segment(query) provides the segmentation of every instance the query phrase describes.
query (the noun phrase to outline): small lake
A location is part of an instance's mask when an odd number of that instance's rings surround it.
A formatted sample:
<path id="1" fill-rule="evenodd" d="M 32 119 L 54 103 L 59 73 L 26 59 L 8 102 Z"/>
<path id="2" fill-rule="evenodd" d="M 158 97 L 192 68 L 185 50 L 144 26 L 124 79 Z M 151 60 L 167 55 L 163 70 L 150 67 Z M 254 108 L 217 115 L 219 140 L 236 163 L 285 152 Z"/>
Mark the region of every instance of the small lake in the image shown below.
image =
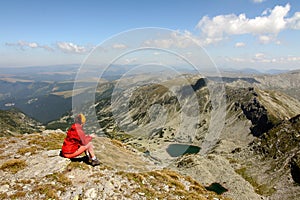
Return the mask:
<path id="1" fill-rule="evenodd" d="M 201 149 L 200 147 L 192 145 L 180 144 L 170 144 L 166 150 L 168 154 L 172 157 L 178 157 L 187 154 L 198 154 Z"/>

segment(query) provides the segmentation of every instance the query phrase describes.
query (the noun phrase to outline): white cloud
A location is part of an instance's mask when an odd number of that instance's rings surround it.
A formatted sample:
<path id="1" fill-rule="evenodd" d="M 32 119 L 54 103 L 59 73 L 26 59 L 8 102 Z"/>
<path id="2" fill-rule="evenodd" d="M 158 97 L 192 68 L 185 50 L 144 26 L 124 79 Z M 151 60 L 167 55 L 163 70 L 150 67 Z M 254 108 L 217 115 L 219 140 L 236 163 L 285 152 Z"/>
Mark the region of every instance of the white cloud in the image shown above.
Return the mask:
<path id="1" fill-rule="evenodd" d="M 264 53 L 257 53 L 254 55 L 254 59 L 258 61 L 260 60 L 264 60 L 266 57 Z"/>
<path id="2" fill-rule="evenodd" d="M 115 49 L 125 49 L 128 47 L 124 44 L 114 44 L 112 47 Z"/>
<path id="3" fill-rule="evenodd" d="M 269 12 L 270 14 L 271 10 L 269 7 L 268 9 L 267 9 L 262 12 L 262 16 L 267 15 L 268 15 Z"/>
<path id="4" fill-rule="evenodd" d="M 300 12 L 296 12 L 291 18 L 287 19 L 289 26 L 289 28 L 294 29 L 300 29 Z"/>
<path id="5" fill-rule="evenodd" d="M 245 47 L 247 45 L 245 43 L 241 42 L 237 42 L 235 45 L 235 47 Z"/>
<path id="6" fill-rule="evenodd" d="M 261 3 L 267 0 L 251 0 L 255 3 Z"/>
<path id="7" fill-rule="evenodd" d="M 49 51 L 53 51 L 53 48 L 49 47 L 51 46 L 43 45 L 39 45 L 38 43 L 34 42 L 30 42 L 19 40 L 21 41 L 19 41 L 15 43 L 5 43 L 6 46 L 14 46 L 19 47 L 23 50 L 25 50 L 27 48 L 36 49 L 34 48 L 39 48 L 44 49 Z"/>
<path id="8" fill-rule="evenodd" d="M 274 37 L 281 31 L 288 28 L 293 28 L 295 29 L 300 28 L 300 13 L 296 13 L 292 18 L 286 18 L 290 9 L 290 4 L 286 4 L 285 6 L 276 6 L 271 10 L 265 10 L 262 15 L 254 18 L 249 18 L 244 14 L 237 15 L 233 14 L 225 15 L 219 15 L 212 18 L 205 16 L 199 21 L 196 27 L 202 32 L 202 35 L 205 39 L 206 44 L 218 42 L 222 40 L 231 35 L 253 34 L 254 35 L 273 35 Z M 266 36 L 261 39 L 266 39 Z"/>
<path id="9" fill-rule="evenodd" d="M 69 53 L 86 53 L 88 51 L 86 47 L 77 45 L 73 43 L 69 42 L 58 42 L 57 45 L 58 48 L 64 52 Z"/>
<path id="10" fill-rule="evenodd" d="M 277 66 L 280 64 L 300 64 L 300 57 L 298 56 L 291 56 L 273 57 L 269 56 L 264 53 L 257 53 L 250 57 L 246 58 L 240 57 L 229 57 L 225 58 L 226 63 L 227 62 L 240 63 L 239 65 L 242 63 L 251 63 L 255 64 L 259 63 L 276 64 L 273 66 Z"/>
<path id="11" fill-rule="evenodd" d="M 260 37 L 259 35 L 259 39 L 260 43 L 265 44 L 269 43 L 274 40 L 274 37 L 265 35 L 261 35 Z"/>
<path id="12" fill-rule="evenodd" d="M 126 59 L 125 60 L 125 64 L 129 64 L 133 63 L 137 61 L 137 58 L 128 58 Z"/>

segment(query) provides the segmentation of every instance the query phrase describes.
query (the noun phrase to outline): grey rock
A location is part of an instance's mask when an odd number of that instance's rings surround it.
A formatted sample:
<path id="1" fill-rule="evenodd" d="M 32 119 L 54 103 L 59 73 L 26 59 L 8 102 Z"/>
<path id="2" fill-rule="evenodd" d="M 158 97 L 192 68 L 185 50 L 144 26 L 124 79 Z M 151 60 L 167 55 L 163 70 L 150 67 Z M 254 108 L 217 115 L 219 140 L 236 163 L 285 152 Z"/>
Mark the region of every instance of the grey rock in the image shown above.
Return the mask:
<path id="1" fill-rule="evenodd" d="M 44 152 L 43 151 L 43 155 L 47 155 L 48 157 L 52 157 L 59 156 L 60 150 L 61 149 L 57 149 L 55 150 L 51 150 Z"/>
<path id="2" fill-rule="evenodd" d="M 93 199 L 97 198 L 98 194 L 98 192 L 96 188 L 92 188 L 88 189 L 85 193 L 85 197 Z"/>
<path id="3" fill-rule="evenodd" d="M 7 184 L 0 186 L 0 193 L 6 193 L 9 189 L 11 187 Z"/>

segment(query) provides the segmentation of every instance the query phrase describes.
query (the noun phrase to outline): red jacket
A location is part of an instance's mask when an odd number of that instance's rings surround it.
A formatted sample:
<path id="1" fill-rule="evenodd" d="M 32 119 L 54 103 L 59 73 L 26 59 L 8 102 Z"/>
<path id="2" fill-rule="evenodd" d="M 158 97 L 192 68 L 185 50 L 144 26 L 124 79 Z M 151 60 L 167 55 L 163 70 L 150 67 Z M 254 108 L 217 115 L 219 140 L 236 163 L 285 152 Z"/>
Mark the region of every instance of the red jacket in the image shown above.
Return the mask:
<path id="1" fill-rule="evenodd" d="M 82 125 L 76 123 L 72 125 L 68 131 L 62 147 L 62 152 L 65 153 L 74 153 L 81 145 L 85 145 L 89 143 L 92 139 L 92 137 L 85 134 L 85 133 L 82 128 Z"/>

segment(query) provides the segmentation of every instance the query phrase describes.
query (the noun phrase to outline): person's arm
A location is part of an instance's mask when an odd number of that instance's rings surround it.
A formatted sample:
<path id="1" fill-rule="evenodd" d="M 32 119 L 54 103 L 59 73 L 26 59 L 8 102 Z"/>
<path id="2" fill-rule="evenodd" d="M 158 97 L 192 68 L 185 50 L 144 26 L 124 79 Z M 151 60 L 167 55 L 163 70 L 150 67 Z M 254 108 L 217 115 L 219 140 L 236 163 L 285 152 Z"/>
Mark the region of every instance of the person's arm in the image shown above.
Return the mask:
<path id="1" fill-rule="evenodd" d="M 76 129 L 79 136 L 81 140 L 82 145 L 86 145 L 91 141 L 93 137 L 85 134 L 85 133 L 80 125 L 78 125 L 78 127 Z"/>

